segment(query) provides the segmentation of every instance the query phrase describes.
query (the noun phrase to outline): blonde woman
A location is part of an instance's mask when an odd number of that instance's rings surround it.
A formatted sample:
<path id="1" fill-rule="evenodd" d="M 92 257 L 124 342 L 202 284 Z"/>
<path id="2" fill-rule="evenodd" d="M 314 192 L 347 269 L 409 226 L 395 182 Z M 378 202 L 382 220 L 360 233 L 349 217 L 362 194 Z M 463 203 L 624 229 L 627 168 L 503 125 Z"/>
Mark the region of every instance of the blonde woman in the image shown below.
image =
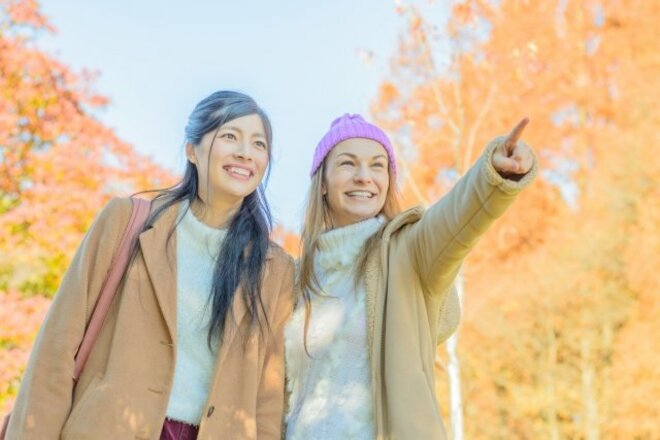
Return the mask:
<path id="1" fill-rule="evenodd" d="M 480 158 L 452 190 L 425 211 L 418 207 L 400 213 L 396 195 L 396 162 L 391 144 L 384 132 L 358 115 L 347 114 L 335 120 L 316 148 L 311 171 L 311 184 L 302 236 L 302 253 L 297 281 L 300 297 L 285 332 L 288 391 L 287 439 L 442 439 L 445 434 L 434 392 L 433 365 L 437 340 L 442 341 L 449 337 L 458 323 L 459 305 L 451 286 L 462 262 L 484 232 L 514 201 L 518 193 L 532 181 L 536 173 L 535 157 L 531 149 L 518 139 L 528 121 L 520 121 L 509 136 L 496 138 L 488 144 Z"/>

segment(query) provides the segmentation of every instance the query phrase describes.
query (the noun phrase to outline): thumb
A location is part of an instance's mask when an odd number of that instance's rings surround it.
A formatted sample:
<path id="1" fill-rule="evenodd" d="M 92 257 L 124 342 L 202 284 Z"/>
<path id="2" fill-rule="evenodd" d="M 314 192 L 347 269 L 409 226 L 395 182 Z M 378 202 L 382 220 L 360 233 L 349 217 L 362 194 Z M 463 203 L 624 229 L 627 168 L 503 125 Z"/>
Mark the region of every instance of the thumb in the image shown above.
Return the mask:
<path id="1" fill-rule="evenodd" d="M 497 153 L 492 156 L 492 162 L 493 166 L 498 172 L 505 173 L 515 173 L 519 172 L 520 168 L 519 164 L 515 159 L 509 158 L 504 155 L 500 153 Z"/>

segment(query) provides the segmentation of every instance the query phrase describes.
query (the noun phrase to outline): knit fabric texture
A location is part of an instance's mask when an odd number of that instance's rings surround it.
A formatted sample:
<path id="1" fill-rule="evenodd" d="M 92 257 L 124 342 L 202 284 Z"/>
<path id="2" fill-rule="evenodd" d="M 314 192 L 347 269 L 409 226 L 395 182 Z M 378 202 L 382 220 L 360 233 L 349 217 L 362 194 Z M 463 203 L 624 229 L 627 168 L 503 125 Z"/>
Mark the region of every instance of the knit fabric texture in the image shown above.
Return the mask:
<path id="1" fill-rule="evenodd" d="M 315 260 L 315 270 L 325 296 L 312 294 L 312 310 L 307 339 L 308 356 L 303 345 L 305 312 L 304 300 L 299 302 L 285 330 L 287 384 L 290 395 L 287 416 L 287 438 L 292 440 L 307 439 L 374 439 L 375 433 L 372 400 L 372 390 L 365 301 L 365 288 L 363 283 L 356 289 L 354 285 L 354 270 L 358 255 L 366 240 L 377 231 L 383 222 L 383 218 L 372 218 L 365 221 L 327 232 L 321 236 L 319 250 Z"/>
<path id="2" fill-rule="evenodd" d="M 177 258 L 177 275 L 176 354 L 174 379 L 166 413 L 168 418 L 195 425 L 199 425 L 207 399 L 215 366 L 215 353 L 210 350 L 207 340 L 210 323 L 211 307 L 209 300 L 216 257 L 227 231 L 213 228 L 197 219 L 186 203 L 181 203 L 179 216 L 181 220 L 176 228 Z"/>
<path id="3" fill-rule="evenodd" d="M 328 154 L 336 145 L 345 140 L 355 138 L 361 138 L 370 139 L 379 142 L 387 152 L 390 171 L 396 178 L 396 161 L 394 151 L 390 141 L 385 133 L 378 127 L 367 122 L 363 117 L 358 114 L 349 114 L 347 113 L 333 121 L 329 130 L 323 137 L 315 149 L 313 161 L 310 173 L 310 177 L 314 175 L 321 165 Z"/>

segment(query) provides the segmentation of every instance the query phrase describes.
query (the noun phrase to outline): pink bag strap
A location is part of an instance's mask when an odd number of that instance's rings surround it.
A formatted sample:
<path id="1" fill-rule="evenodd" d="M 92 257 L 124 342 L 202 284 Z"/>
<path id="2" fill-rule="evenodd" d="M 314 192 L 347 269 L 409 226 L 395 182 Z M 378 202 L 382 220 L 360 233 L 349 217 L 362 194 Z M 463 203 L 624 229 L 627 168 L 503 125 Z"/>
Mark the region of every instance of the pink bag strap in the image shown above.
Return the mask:
<path id="1" fill-rule="evenodd" d="M 74 372 L 73 376 L 74 384 L 78 380 L 109 311 L 111 305 L 116 294 L 121 280 L 126 270 L 133 247 L 147 220 L 150 210 L 151 203 L 147 200 L 131 197 L 133 207 L 130 219 L 124 231 L 118 248 L 112 259 L 109 271 L 102 285 L 101 291 L 89 321 L 82 341 L 75 356 Z"/>

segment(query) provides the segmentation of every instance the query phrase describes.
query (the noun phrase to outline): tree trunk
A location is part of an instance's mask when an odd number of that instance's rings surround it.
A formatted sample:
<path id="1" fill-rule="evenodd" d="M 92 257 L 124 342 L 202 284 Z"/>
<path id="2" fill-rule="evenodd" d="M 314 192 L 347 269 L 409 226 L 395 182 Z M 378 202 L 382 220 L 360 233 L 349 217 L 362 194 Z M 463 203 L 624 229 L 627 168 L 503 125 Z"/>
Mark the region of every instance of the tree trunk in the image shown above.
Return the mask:
<path id="1" fill-rule="evenodd" d="M 598 407 L 595 383 L 595 372 L 594 365 L 591 354 L 591 345 L 590 336 L 588 335 L 582 338 L 581 345 L 581 368 L 582 388 L 583 402 L 585 417 L 585 436 L 586 440 L 598 440 L 600 436 L 599 430 L 598 413 Z"/>
<path id="2" fill-rule="evenodd" d="M 447 370 L 450 394 L 450 420 L 451 438 L 454 440 L 464 440 L 463 409 L 460 370 L 460 365 L 457 353 L 458 335 L 458 330 L 447 340 L 446 347 L 448 358 L 448 366 Z M 455 281 L 455 285 L 457 290 L 459 299 L 462 305 L 463 300 L 464 286 L 464 279 L 460 272 Z"/>

